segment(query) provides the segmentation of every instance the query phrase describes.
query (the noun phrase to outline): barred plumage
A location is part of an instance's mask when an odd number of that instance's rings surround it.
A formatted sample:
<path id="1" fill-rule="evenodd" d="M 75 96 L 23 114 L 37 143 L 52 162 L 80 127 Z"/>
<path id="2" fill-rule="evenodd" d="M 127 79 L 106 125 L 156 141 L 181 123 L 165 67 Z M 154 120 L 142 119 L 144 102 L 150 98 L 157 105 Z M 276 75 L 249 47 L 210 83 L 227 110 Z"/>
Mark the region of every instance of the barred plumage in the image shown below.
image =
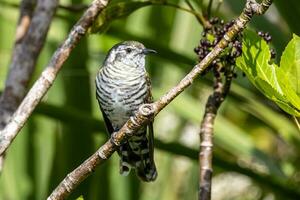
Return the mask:
<path id="1" fill-rule="evenodd" d="M 149 103 L 152 101 L 150 81 L 145 70 L 145 55 L 153 50 L 146 49 L 141 43 L 133 41 L 127 41 L 116 45 L 110 50 L 104 62 L 103 66 L 99 71 L 96 77 L 96 96 L 100 106 L 109 134 L 118 131 L 126 122 L 138 109 L 143 103 Z M 152 122 L 149 125 L 141 128 L 136 135 L 131 138 L 124 144 L 122 144 L 118 152 L 121 158 L 120 161 L 120 172 L 123 176 L 129 174 L 131 168 L 135 168 L 138 176 L 145 181 L 154 181 L 157 176 L 156 168 L 154 163 L 153 154 L 153 133 Z M 147 130 L 148 129 L 149 136 L 147 139 Z"/>

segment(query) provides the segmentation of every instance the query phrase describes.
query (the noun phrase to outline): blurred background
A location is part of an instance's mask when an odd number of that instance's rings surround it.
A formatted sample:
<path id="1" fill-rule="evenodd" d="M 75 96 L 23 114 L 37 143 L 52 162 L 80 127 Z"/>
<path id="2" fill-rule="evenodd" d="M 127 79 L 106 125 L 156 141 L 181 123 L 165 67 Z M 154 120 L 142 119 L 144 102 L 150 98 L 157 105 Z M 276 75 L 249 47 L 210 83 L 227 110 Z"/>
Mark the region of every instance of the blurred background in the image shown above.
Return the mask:
<path id="1" fill-rule="evenodd" d="M 111 15 L 119 19 L 108 18 L 108 23 L 102 25 L 99 33 L 91 34 L 82 39 L 63 67 L 54 84 L 9 149 L 3 171 L 0 177 L 0 200 L 44 200 L 62 179 L 100 147 L 107 138 L 102 118 L 95 96 L 95 75 L 102 63 L 107 51 L 116 43 L 126 40 L 137 40 L 158 51 L 157 55 L 149 57 L 147 61 L 148 71 L 152 79 L 154 99 L 158 98 L 178 82 L 197 62 L 197 57 L 193 50 L 200 42 L 202 27 L 183 0 L 156 1 L 157 2 L 169 2 L 164 5 L 145 4 L 135 11 L 131 8 L 117 11 Z M 300 199 L 300 134 L 291 116 L 287 115 L 255 89 L 243 75 L 241 71 L 237 71 L 237 77 L 233 82 L 230 94 L 223 104 L 216 121 L 214 141 L 214 170 L 212 194 L 212 200 L 259 200 Z M 119 159 L 116 154 L 78 187 L 68 199 L 76 199 L 82 194 L 85 200 L 173 200 L 196 199 L 198 187 L 198 165 L 199 129 L 206 100 L 212 89 L 212 75 L 208 74 L 198 78 L 189 89 L 182 94 L 156 117 L 154 126 L 156 141 L 155 158 L 159 176 L 155 183 L 144 183 L 139 181 L 133 173 L 127 177 L 119 176 Z M 278 62 L 283 49 L 294 33 L 300 35 L 300 2 L 296 0 L 277 0 L 264 16 L 254 17 L 248 28 L 269 32 L 273 37 L 272 45 L 276 49 Z M 13 47 L 20 2 L 16 0 L 0 0 L 0 90 L 3 90 Z M 46 42 L 38 61 L 31 84 L 37 79 L 55 50 L 61 43 L 75 22 L 79 19 L 83 10 L 72 11 L 59 7 L 57 11 L 48 34 Z M 212 6 L 212 16 L 218 16 L 227 21 L 237 17 L 243 9 L 245 1 L 226 0 L 216 9 L 221 1 L 215 0 Z M 60 5 L 86 5 L 92 1 L 86 0 L 61 0 Z M 209 0 L 191 1 L 197 11 L 206 9 Z M 113 5 L 121 1 L 112 0 Z"/>

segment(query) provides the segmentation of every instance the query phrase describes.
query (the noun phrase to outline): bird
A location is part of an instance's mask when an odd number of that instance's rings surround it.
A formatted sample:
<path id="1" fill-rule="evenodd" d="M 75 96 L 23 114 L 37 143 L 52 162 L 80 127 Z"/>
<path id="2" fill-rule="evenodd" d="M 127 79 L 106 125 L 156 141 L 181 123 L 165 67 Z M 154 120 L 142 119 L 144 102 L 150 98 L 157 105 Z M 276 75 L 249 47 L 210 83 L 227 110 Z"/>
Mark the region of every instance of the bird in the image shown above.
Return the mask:
<path id="1" fill-rule="evenodd" d="M 95 82 L 96 86 L 96 96 L 108 132 L 110 136 L 119 130 L 126 123 L 128 119 L 134 115 L 142 104 L 153 102 L 151 91 L 151 82 L 145 67 L 145 59 L 147 54 L 156 53 L 156 51 L 145 47 L 142 43 L 135 41 L 124 41 L 113 46 L 107 54 L 102 66 L 97 73 Z M 120 157 L 120 174 L 126 176 L 130 173 L 131 169 L 134 169 L 137 175 L 142 181 L 149 182 L 154 181 L 157 177 L 157 172 L 154 160 L 154 147 L 153 124 L 153 119 L 150 123 L 142 127 L 130 138 L 126 142 L 121 144 L 117 151 Z"/>

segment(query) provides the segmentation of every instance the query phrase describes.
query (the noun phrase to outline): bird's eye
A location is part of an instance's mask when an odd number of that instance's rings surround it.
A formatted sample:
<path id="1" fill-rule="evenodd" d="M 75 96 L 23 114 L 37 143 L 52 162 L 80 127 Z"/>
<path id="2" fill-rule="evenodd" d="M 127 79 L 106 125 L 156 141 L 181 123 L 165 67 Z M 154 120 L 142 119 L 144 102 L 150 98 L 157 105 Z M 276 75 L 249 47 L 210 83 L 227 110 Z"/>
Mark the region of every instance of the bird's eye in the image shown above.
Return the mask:
<path id="1" fill-rule="evenodd" d="M 127 48 L 126 51 L 126 53 L 131 53 L 132 49 L 131 48 Z"/>

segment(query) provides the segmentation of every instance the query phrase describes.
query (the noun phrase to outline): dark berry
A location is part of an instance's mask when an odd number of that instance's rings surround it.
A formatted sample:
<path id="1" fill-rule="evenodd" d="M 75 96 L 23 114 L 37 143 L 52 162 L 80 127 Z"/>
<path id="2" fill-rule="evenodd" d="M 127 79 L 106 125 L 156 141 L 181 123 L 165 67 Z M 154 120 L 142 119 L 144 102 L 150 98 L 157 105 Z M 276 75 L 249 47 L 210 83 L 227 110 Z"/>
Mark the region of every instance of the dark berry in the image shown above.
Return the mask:
<path id="1" fill-rule="evenodd" d="M 209 21 L 212 26 L 210 28 L 206 28 L 202 33 L 202 38 L 199 43 L 198 48 L 197 46 L 194 50 L 195 52 L 198 56 L 199 60 L 201 60 L 206 57 L 209 53 L 217 44 L 224 36 L 226 33 L 234 23 L 235 21 L 233 20 L 229 22 L 225 23 L 224 20 L 219 20 L 221 19 L 214 17 L 216 18 L 211 18 Z M 206 73 L 212 69 L 216 69 L 214 68 L 219 67 L 226 66 L 231 65 L 231 66 L 235 65 L 235 61 L 237 57 L 241 55 L 242 49 L 242 45 L 240 41 L 243 35 L 239 34 L 237 34 L 239 35 L 235 38 L 233 40 L 228 46 L 226 51 L 220 55 L 217 59 L 215 59 L 205 71 L 205 73 Z M 213 37 L 212 41 L 210 37 L 208 41 L 208 36 Z"/>
<path id="2" fill-rule="evenodd" d="M 272 37 L 268 32 L 264 32 L 260 31 L 256 33 L 268 43 L 271 42 L 272 38 Z"/>
<path id="3" fill-rule="evenodd" d="M 272 48 L 270 49 L 271 59 L 275 59 L 276 55 L 275 49 Z"/>

